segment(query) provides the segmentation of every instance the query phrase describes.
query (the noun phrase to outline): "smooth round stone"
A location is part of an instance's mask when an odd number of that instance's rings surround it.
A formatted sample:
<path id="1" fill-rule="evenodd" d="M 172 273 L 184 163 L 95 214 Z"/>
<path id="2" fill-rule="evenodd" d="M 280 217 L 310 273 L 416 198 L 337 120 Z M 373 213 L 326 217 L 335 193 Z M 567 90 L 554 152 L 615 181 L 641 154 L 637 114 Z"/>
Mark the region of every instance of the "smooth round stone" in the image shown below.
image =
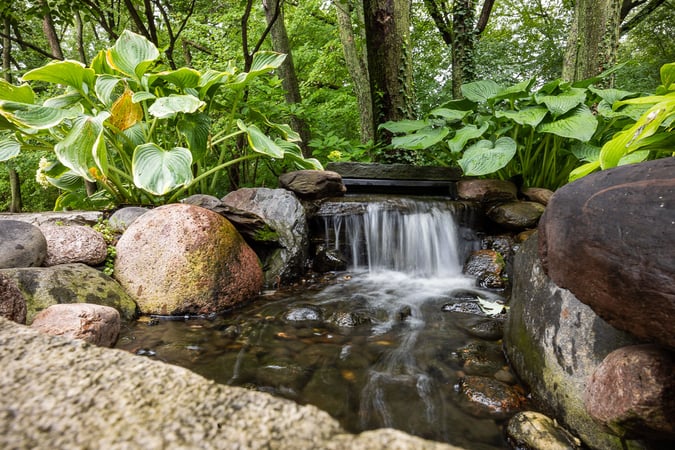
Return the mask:
<path id="1" fill-rule="evenodd" d="M 37 227 L 26 222 L 13 220 L 2 220 L 0 223 L 0 269 L 9 268 L 32 267 L 38 267 L 42 265 L 47 255 L 47 242 L 41 230 Z"/>

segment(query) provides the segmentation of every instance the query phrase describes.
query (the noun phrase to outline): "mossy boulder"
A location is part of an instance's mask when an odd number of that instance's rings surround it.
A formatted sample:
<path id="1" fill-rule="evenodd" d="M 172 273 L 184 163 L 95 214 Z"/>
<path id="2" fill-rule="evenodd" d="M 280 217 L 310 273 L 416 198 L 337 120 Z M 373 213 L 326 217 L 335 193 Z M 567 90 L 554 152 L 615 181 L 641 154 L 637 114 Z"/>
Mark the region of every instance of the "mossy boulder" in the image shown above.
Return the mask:
<path id="1" fill-rule="evenodd" d="M 256 255 L 229 221 L 217 213 L 198 206 L 183 204 L 171 204 L 154 209 L 137 218 L 122 235 L 116 246 L 117 252 L 114 276 L 138 304 L 142 313 L 169 315 L 196 314 L 208 314 L 225 310 L 249 299 L 260 292 L 262 285 L 262 270 Z"/>

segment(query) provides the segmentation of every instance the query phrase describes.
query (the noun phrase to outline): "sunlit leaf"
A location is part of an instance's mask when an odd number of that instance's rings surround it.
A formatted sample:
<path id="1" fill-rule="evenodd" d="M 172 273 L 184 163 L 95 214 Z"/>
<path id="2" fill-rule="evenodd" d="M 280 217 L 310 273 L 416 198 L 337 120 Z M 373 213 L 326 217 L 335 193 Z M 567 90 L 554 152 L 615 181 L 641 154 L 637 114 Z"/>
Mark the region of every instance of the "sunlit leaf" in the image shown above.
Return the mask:
<path id="1" fill-rule="evenodd" d="M 112 99 L 113 93 L 116 87 L 122 79 L 116 76 L 108 75 L 101 75 L 96 78 L 95 87 L 94 87 L 96 95 L 101 102 L 108 106 L 112 103 Z"/>
<path id="2" fill-rule="evenodd" d="M 193 113 L 197 111 L 205 105 L 205 103 L 195 96 L 189 95 L 169 95 L 171 96 L 158 98 L 148 109 L 149 113 L 154 116 L 160 118 L 169 118 L 174 116 L 178 113 Z"/>
<path id="3" fill-rule="evenodd" d="M 146 100 L 153 100 L 157 97 L 156 96 L 149 92 L 145 91 L 137 91 L 139 92 L 134 92 L 132 96 L 132 101 L 135 103 L 139 103 Z"/>
<path id="4" fill-rule="evenodd" d="M 133 179 L 136 186 L 155 195 L 163 195 L 179 187 L 189 184 L 193 178 L 191 167 L 192 163 L 192 156 L 188 149 L 180 147 L 175 147 L 169 150 L 165 150 L 153 143 L 147 143 L 138 146 L 134 151 L 132 162 Z"/>
<path id="5" fill-rule="evenodd" d="M 75 117 L 77 113 L 73 111 L 34 105 L 0 100 L 0 114 L 10 122 L 18 126 L 26 128 L 43 129 L 48 129 L 56 126 L 66 119 Z"/>
<path id="6" fill-rule="evenodd" d="M 81 62 L 70 60 L 53 61 L 44 66 L 31 70 L 22 76 L 22 80 L 32 80 L 41 81 L 69 86 L 79 91 L 88 92 L 90 86 L 94 84 L 95 73 L 93 69 L 85 67 Z"/>
<path id="7" fill-rule="evenodd" d="M 176 70 L 161 72 L 150 76 L 150 85 L 154 82 L 155 79 L 160 79 L 173 84 L 180 89 L 191 88 L 196 88 L 199 84 L 201 74 L 197 70 L 187 67 L 183 67 Z"/>
<path id="8" fill-rule="evenodd" d="M 661 83 L 665 88 L 667 90 L 671 90 L 675 89 L 673 85 L 675 82 L 675 62 L 671 62 L 663 65 L 660 70 Z"/>
<path id="9" fill-rule="evenodd" d="M 477 301 L 478 305 L 483 313 L 489 316 L 496 316 L 506 311 L 508 307 L 502 303 L 495 301 L 491 301 L 484 299 L 480 297 L 477 297 Z"/>
<path id="10" fill-rule="evenodd" d="M 44 101 L 43 106 L 52 108 L 63 109 L 72 107 L 77 105 L 79 109 L 82 107 L 78 104 L 82 101 L 83 97 L 80 93 L 74 90 L 72 90 L 64 94 L 49 98 Z"/>
<path id="11" fill-rule="evenodd" d="M 465 176 L 478 176 L 493 173 L 506 166 L 516 153 L 517 145 L 515 141 L 508 137 L 503 137 L 498 139 L 494 143 L 488 140 L 481 140 L 469 147 L 458 162 L 463 171 Z"/>
<path id="12" fill-rule="evenodd" d="M 411 133 L 424 128 L 429 127 L 432 123 L 427 120 L 402 120 L 398 121 L 389 121 L 384 123 L 379 126 L 379 128 L 383 128 L 393 133 Z"/>
<path id="13" fill-rule="evenodd" d="M 280 146 L 268 136 L 263 133 L 259 128 L 254 125 L 247 125 L 242 121 L 238 119 L 237 124 L 239 128 L 247 133 L 247 140 L 251 148 L 256 152 L 275 158 L 281 159 L 284 155 L 284 149 Z"/>
<path id="14" fill-rule="evenodd" d="M 106 55 L 108 64 L 115 69 L 128 76 L 131 76 L 139 80 L 149 67 L 153 65 L 160 55 L 156 47 L 147 39 L 126 29 L 120 36 L 113 47 L 108 50 Z"/>
<path id="15" fill-rule="evenodd" d="M 103 137 L 103 127 L 102 123 L 109 117 L 109 113 L 104 112 L 95 117 L 80 115 L 74 120 L 71 128 L 65 138 L 57 143 L 54 148 L 57 157 L 63 165 L 70 168 L 73 172 L 87 180 L 91 181 L 95 181 L 95 177 L 91 174 L 93 169 L 100 170 L 104 169 L 98 166 L 94 153 L 100 144 Z"/>
<path id="16" fill-rule="evenodd" d="M 570 182 L 574 181 L 587 175 L 599 169 L 600 167 L 600 161 L 596 160 L 585 164 L 573 170 L 570 174 L 568 180 Z"/>
<path id="17" fill-rule="evenodd" d="M 0 100 L 7 100 L 15 102 L 32 104 L 34 101 L 34 94 L 32 89 L 27 83 L 20 86 L 16 86 L 0 78 Z"/>

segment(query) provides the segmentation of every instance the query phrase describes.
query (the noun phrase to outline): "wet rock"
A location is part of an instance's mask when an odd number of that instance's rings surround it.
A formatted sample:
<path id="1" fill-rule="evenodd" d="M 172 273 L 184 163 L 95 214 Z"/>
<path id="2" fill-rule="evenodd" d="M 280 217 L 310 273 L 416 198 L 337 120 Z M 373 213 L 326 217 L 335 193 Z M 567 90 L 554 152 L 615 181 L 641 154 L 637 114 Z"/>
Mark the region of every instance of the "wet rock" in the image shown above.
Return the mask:
<path id="1" fill-rule="evenodd" d="M 104 262 L 107 256 L 107 244 L 101 233 L 88 226 L 78 225 L 63 226 L 49 225 L 44 225 L 39 228 L 44 235 L 47 242 L 47 256 L 44 262 L 44 266 L 52 266 L 60 264 L 81 263 L 93 266 L 97 266 Z"/>
<path id="2" fill-rule="evenodd" d="M 360 325 L 367 324 L 371 323 L 371 319 L 361 314 L 354 312 L 341 311 L 337 311 L 331 314 L 327 320 L 328 323 L 336 326 L 342 328 L 352 328 Z"/>
<path id="3" fill-rule="evenodd" d="M 487 212 L 488 218 L 502 227 L 511 230 L 519 230 L 536 227 L 539 220 L 545 209 L 545 207 L 539 203 L 523 201 L 515 201 L 500 204 L 490 208 Z"/>
<path id="4" fill-rule="evenodd" d="M 223 204 L 256 215 L 264 221 L 268 231 L 265 245 L 254 247 L 264 266 L 264 285 L 270 287 L 293 282 L 304 273 L 309 247 L 308 227 L 304 208 L 293 193 L 284 189 L 252 188 L 244 188 L 230 193 L 222 199 Z M 271 247 L 269 242 L 275 242 Z"/>
<path id="5" fill-rule="evenodd" d="M 512 235 L 505 234 L 503 235 L 493 235 L 484 237 L 481 241 L 481 248 L 495 251 L 502 255 L 505 258 L 511 258 L 517 248 L 516 241 Z"/>
<path id="6" fill-rule="evenodd" d="M 279 183 L 280 187 L 291 191 L 301 198 L 311 200 L 329 197 L 340 196 L 345 194 L 346 188 L 342 182 L 342 178 L 338 173 L 327 170 L 322 171 L 312 170 L 300 170 L 282 174 L 279 178 Z"/>
<path id="7" fill-rule="evenodd" d="M 0 269 L 23 267 L 37 267 L 42 265 L 47 255 L 47 243 L 43 234 L 39 228 L 26 222 L 15 220 L 2 220 L 0 223 Z"/>
<path id="8" fill-rule="evenodd" d="M 310 307 L 294 307 L 284 314 L 284 321 L 295 323 L 300 322 L 317 322 L 321 321 L 322 317 L 320 311 L 314 308 Z M 306 325 L 305 323 L 300 325 Z"/>
<path id="9" fill-rule="evenodd" d="M 550 200 L 554 192 L 548 189 L 542 188 L 524 188 L 521 192 L 524 197 L 533 202 L 536 202 L 546 206 Z"/>
<path id="10" fill-rule="evenodd" d="M 120 316 L 118 311 L 111 307 L 82 303 L 76 304 L 61 304 L 53 305 L 43 310 L 34 317 L 31 327 L 43 333 L 57 336 L 61 336 L 71 339 L 79 339 L 92 344 L 104 347 L 113 347 L 120 333 Z"/>
<path id="11" fill-rule="evenodd" d="M 623 166 L 595 173 L 569 184 L 558 190 L 552 198 L 540 223 L 540 255 L 548 275 L 558 286 L 568 289 L 581 301 L 588 305 L 601 317 L 616 328 L 626 331 L 645 341 L 657 342 L 675 349 L 675 328 L 671 325 L 675 314 L 675 260 L 672 250 L 675 246 L 673 227 L 675 223 L 675 158 L 663 158 L 656 160 Z"/>
<path id="12" fill-rule="evenodd" d="M 563 423 L 589 447 L 616 450 L 625 448 L 616 436 L 608 433 L 589 416 L 583 405 L 584 392 L 590 377 L 595 369 L 610 352 L 618 348 L 636 343 L 635 338 L 610 326 L 599 317 L 586 305 L 580 302 L 572 293 L 557 286 L 545 275 L 538 257 L 538 236 L 534 235 L 522 244 L 514 259 L 514 282 L 504 334 L 504 346 L 510 363 L 520 379 L 531 389 L 533 397 L 542 403 L 552 416 Z"/>
<path id="13" fill-rule="evenodd" d="M 505 366 L 493 374 L 494 378 L 497 380 L 510 385 L 513 385 L 517 383 L 517 379 L 516 377 L 508 366 Z"/>
<path id="14" fill-rule="evenodd" d="M 476 278 L 476 284 L 481 287 L 491 289 L 502 289 L 506 288 L 505 271 L 506 264 L 502 256 L 497 252 L 493 250 L 478 250 L 472 252 L 464 266 L 463 271 L 465 274 Z"/>
<path id="15" fill-rule="evenodd" d="M 330 412 L 332 416 L 339 419 L 348 416 L 352 406 L 350 401 L 357 396 L 351 396 L 350 387 L 350 382 L 344 378 L 342 373 L 334 367 L 324 366 L 314 371 L 311 378 L 304 388 L 301 398 L 313 399 L 313 404 L 323 410 Z"/>
<path id="16" fill-rule="evenodd" d="M 467 179 L 461 180 L 457 183 L 458 195 L 460 199 L 490 204 L 499 202 L 503 202 L 516 200 L 517 196 L 517 189 L 516 185 L 509 181 L 499 180 L 492 180 Z"/>
<path id="17" fill-rule="evenodd" d="M 675 357 L 673 353 L 654 345 L 640 345 L 620 348 L 609 354 L 596 369 L 591 377 L 585 392 L 585 407 L 591 417 L 605 426 L 610 432 L 629 439 L 638 437 L 650 439 L 666 439 L 675 440 Z"/>
<path id="18" fill-rule="evenodd" d="M 114 233 L 122 234 L 137 218 L 146 213 L 149 209 L 142 207 L 124 207 L 114 212 L 108 219 L 108 225 Z"/>
<path id="19" fill-rule="evenodd" d="M 164 315 L 207 314 L 221 311 L 248 300 L 259 292 L 262 286 L 262 272 L 257 257 L 229 221 L 212 211 L 192 205 L 172 204 L 154 209 L 139 217 L 126 231 L 117 243 L 117 257 L 115 261 L 115 277 L 130 295 L 135 299 L 143 313 Z"/>
<path id="20" fill-rule="evenodd" d="M 448 303 L 443 305 L 441 309 L 442 311 L 447 312 L 482 315 L 483 312 L 478 303 L 471 301 L 461 301 L 454 303 Z"/>
<path id="21" fill-rule="evenodd" d="M 0 272 L 13 280 L 26 299 L 27 312 L 26 323 L 30 324 L 38 312 L 54 304 L 71 303 L 92 303 L 112 307 L 119 311 L 121 317 L 125 320 L 132 320 L 137 314 L 137 306 L 133 300 L 118 283 L 103 273 L 87 265 L 76 263 L 74 264 L 64 264 L 50 267 L 5 269 Z"/>
<path id="22" fill-rule="evenodd" d="M 506 430 L 507 438 L 512 448 L 532 450 L 568 450 L 581 448 L 581 443 L 567 431 L 559 426 L 554 420 L 541 413 L 530 411 L 523 411 L 515 414 L 509 421 Z"/>
<path id="23" fill-rule="evenodd" d="M 321 273 L 333 271 L 344 271 L 347 267 L 347 263 L 338 250 L 332 248 L 328 248 L 323 245 L 319 245 L 316 250 L 312 267 L 315 272 Z"/>
<path id="24" fill-rule="evenodd" d="M 26 300 L 24 296 L 11 278 L 0 272 L 0 316 L 18 323 L 21 324 L 25 324 L 27 311 L 26 306 Z"/>
<path id="25" fill-rule="evenodd" d="M 525 399 L 521 392 L 514 387 L 488 377 L 476 376 L 466 376 L 461 379 L 459 383 L 459 392 L 461 399 L 460 404 L 466 411 L 475 416 L 484 417 L 490 417 L 496 419 L 506 419 L 522 409 L 525 402 Z"/>
<path id="26" fill-rule="evenodd" d="M 459 359 L 462 363 L 462 368 L 465 373 L 469 375 L 491 376 L 507 364 L 500 344 L 477 341 L 473 341 L 456 351 Z"/>
<path id="27" fill-rule="evenodd" d="M 262 391 L 271 388 L 273 392 L 283 392 L 285 397 L 297 398 L 310 377 L 311 373 L 295 362 L 289 359 L 279 358 L 272 356 L 263 360 L 256 370 L 256 383 Z"/>
<path id="28" fill-rule="evenodd" d="M 457 322 L 458 326 L 471 336 L 486 340 L 500 340 L 503 336 L 504 322 L 503 318 L 470 317 Z"/>
<path id="29" fill-rule="evenodd" d="M 458 450 L 450 445 L 428 441 L 393 430 L 380 430 L 355 435 L 345 432 L 332 417 L 315 407 L 296 403 L 251 390 L 214 383 L 188 370 L 131 354 L 41 334 L 31 329 L 0 318 L 0 404 L 6 413 L 0 414 L 0 448 L 199 448 L 204 450 L 242 448 L 276 448 L 280 450 L 322 448 L 326 450 L 392 448 L 403 450 Z"/>

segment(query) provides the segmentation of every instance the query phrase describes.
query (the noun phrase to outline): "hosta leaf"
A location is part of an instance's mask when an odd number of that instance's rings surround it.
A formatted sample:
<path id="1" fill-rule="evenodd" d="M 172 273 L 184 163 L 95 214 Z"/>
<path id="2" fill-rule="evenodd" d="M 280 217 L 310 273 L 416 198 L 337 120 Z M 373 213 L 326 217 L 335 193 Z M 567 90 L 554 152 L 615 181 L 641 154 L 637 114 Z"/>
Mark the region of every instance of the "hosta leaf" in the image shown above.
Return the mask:
<path id="1" fill-rule="evenodd" d="M 513 100 L 529 96 L 531 87 L 534 83 L 534 78 L 530 78 L 532 79 L 525 80 L 521 82 L 503 89 L 496 95 L 493 97 L 495 100 L 506 99 Z"/>
<path id="2" fill-rule="evenodd" d="M 523 108 L 522 110 L 503 110 L 505 111 L 497 110 L 494 115 L 498 118 L 507 118 L 521 125 L 526 125 L 534 128 L 542 121 L 548 112 L 548 108 L 541 106 Z"/>
<path id="3" fill-rule="evenodd" d="M 617 89 L 598 89 L 591 86 L 589 90 L 601 98 L 610 105 L 612 105 L 617 101 L 622 100 L 627 97 L 636 95 L 635 93 L 628 91 L 621 90 Z"/>
<path id="4" fill-rule="evenodd" d="M 640 151 L 635 151 L 624 156 L 619 160 L 618 165 L 619 166 L 637 163 L 646 160 L 650 153 L 650 150 L 644 150 Z"/>
<path id="5" fill-rule="evenodd" d="M 551 122 L 542 123 L 537 127 L 537 131 L 544 133 L 549 133 L 568 138 L 575 139 L 585 142 L 589 141 L 592 137 L 598 125 L 597 120 L 588 107 L 584 105 L 579 105 L 573 112 L 558 120 Z"/>
<path id="6" fill-rule="evenodd" d="M 319 161 L 314 158 L 304 158 L 300 147 L 294 143 L 281 140 L 277 140 L 277 144 L 284 149 L 284 158 L 293 162 L 296 167 L 300 169 L 323 170 L 323 167 Z"/>
<path id="7" fill-rule="evenodd" d="M 535 94 L 535 101 L 539 104 L 545 104 L 549 111 L 556 117 L 564 114 L 578 106 L 584 102 L 586 98 L 586 93 L 585 89 L 579 88 L 570 88 L 570 89 L 556 95 L 547 95 Z"/>
<path id="8" fill-rule="evenodd" d="M 103 128 L 102 123 L 109 117 L 109 113 L 104 112 L 95 117 L 80 115 L 74 120 L 71 128 L 65 138 L 57 143 L 54 148 L 57 157 L 63 165 L 73 170 L 73 172 L 89 181 L 95 181 L 95 170 L 103 170 L 103 167 L 99 167 L 94 154 L 101 144 L 103 137 Z"/>
<path id="9" fill-rule="evenodd" d="M 149 67 L 151 67 L 160 55 L 156 47 L 147 39 L 126 29 L 120 36 L 113 47 L 107 50 L 106 58 L 109 65 L 120 72 L 128 76 L 131 76 L 139 80 Z"/>
<path id="10" fill-rule="evenodd" d="M 134 92 L 132 96 L 132 101 L 135 103 L 139 103 L 146 100 L 153 100 L 157 97 L 156 96 L 149 92 L 145 91 L 137 91 L 139 92 Z"/>
<path id="11" fill-rule="evenodd" d="M 445 108 L 437 108 L 432 110 L 428 115 L 433 116 L 441 117 L 448 121 L 457 121 L 461 120 L 468 115 L 471 111 L 464 111 L 456 110 Z"/>
<path id="12" fill-rule="evenodd" d="M 660 71 L 661 81 L 662 85 L 664 86 L 666 90 L 670 90 L 675 89 L 675 86 L 672 84 L 675 83 L 675 62 L 671 63 L 665 64 L 661 67 Z"/>
<path id="13" fill-rule="evenodd" d="M 580 161 L 589 162 L 597 161 L 599 157 L 600 153 L 600 148 L 583 142 L 578 142 L 570 148 L 571 153 Z"/>
<path id="14" fill-rule="evenodd" d="M 96 80 L 94 89 L 97 96 L 100 101 L 108 107 L 112 102 L 112 98 L 115 87 L 119 84 L 122 79 L 116 76 L 108 75 L 99 75 Z"/>
<path id="15" fill-rule="evenodd" d="M 179 69 L 171 71 L 166 71 L 155 74 L 150 77 L 150 84 L 152 84 L 155 79 L 160 79 L 173 84 L 180 89 L 191 88 L 196 88 L 199 84 L 201 74 L 197 70 L 187 67 L 183 67 Z"/>
<path id="16" fill-rule="evenodd" d="M 479 128 L 472 124 L 466 126 L 456 131 L 455 135 L 448 141 L 448 145 L 451 151 L 455 153 L 462 151 L 469 140 L 476 139 L 483 135 L 490 125 L 486 122 Z"/>
<path id="17" fill-rule="evenodd" d="M 244 72 L 237 74 L 232 82 L 232 83 L 227 84 L 232 87 L 241 88 L 247 85 L 251 79 L 255 78 L 260 75 L 267 73 L 274 69 L 278 68 L 283 62 L 286 57 L 285 54 L 267 51 L 260 51 L 254 54 L 251 68 L 248 72 Z"/>
<path id="18" fill-rule="evenodd" d="M 160 118 L 169 118 L 174 116 L 178 113 L 194 113 L 206 104 L 193 95 L 169 95 L 171 96 L 158 98 L 148 109 L 149 113 L 154 116 Z"/>
<path id="19" fill-rule="evenodd" d="M 503 89 L 499 84 L 491 80 L 483 80 L 465 84 L 461 86 L 462 95 L 468 99 L 475 102 L 483 102 L 498 95 Z"/>
<path id="20" fill-rule="evenodd" d="M 462 157 L 458 162 L 463 171 L 465 176 L 478 176 L 493 173 L 506 166 L 516 153 L 517 145 L 515 141 L 508 137 L 502 137 L 493 143 L 488 140 L 482 140 L 474 144 L 465 151 Z"/>
<path id="21" fill-rule="evenodd" d="M 238 119 L 237 124 L 239 128 L 247 133 L 247 138 L 249 146 L 255 151 L 270 157 L 280 159 L 284 157 L 284 149 L 268 136 L 263 133 L 259 128 L 254 125 L 247 125 L 242 121 Z"/>
<path id="22" fill-rule="evenodd" d="M 27 83 L 20 86 L 16 86 L 0 78 L 0 100 L 7 100 L 15 102 L 33 104 L 34 102 L 34 94 L 32 89 Z"/>
<path id="23" fill-rule="evenodd" d="M 58 188 L 66 191 L 71 192 L 81 189 L 83 186 L 83 178 L 81 177 L 71 170 L 66 171 L 57 176 L 47 176 L 47 181 L 54 186 Z"/>
<path id="24" fill-rule="evenodd" d="M 204 113 L 185 115 L 177 124 L 177 128 L 180 134 L 184 136 L 188 144 L 188 147 L 192 153 L 193 161 L 200 161 L 206 154 L 211 122 L 208 115 Z"/>
<path id="25" fill-rule="evenodd" d="M 140 105 L 132 101 L 132 90 L 126 90 L 114 103 L 111 108 L 111 113 L 110 122 L 113 126 L 121 131 L 123 131 L 131 127 L 143 119 L 143 110 Z"/>
<path id="26" fill-rule="evenodd" d="M 49 63 L 44 66 L 31 70 L 22 76 L 22 80 L 33 80 L 65 85 L 69 86 L 79 91 L 89 92 L 89 87 L 94 84 L 95 73 L 93 69 L 87 68 L 81 63 L 77 61 L 67 60 L 62 61 L 54 61 Z"/>
<path id="27" fill-rule="evenodd" d="M 188 149 L 180 147 L 175 147 L 167 151 L 163 149 L 154 143 L 146 143 L 136 147 L 133 154 L 132 167 L 134 185 L 155 195 L 163 195 L 179 187 L 189 184 L 193 178 L 191 167 L 192 163 L 192 156 Z"/>
<path id="28" fill-rule="evenodd" d="M 62 109 L 69 108 L 79 103 L 84 98 L 80 93 L 72 89 L 70 92 L 57 96 L 46 99 L 42 106 L 53 108 Z"/>
<path id="29" fill-rule="evenodd" d="M 449 129 L 446 127 L 438 127 L 436 128 L 425 128 L 404 136 L 399 136 L 392 138 L 392 145 L 396 148 L 402 148 L 414 150 L 420 150 L 428 148 L 443 140 L 449 133 Z"/>
<path id="30" fill-rule="evenodd" d="M 583 177 L 595 171 L 600 168 L 600 161 L 596 160 L 585 164 L 575 169 L 571 172 L 567 181 L 571 182 Z"/>
<path id="31" fill-rule="evenodd" d="M 401 120 L 399 121 L 389 121 L 382 124 L 379 127 L 387 130 L 393 133 L 411 133 L 422 129 L 430 126 L 431 122 L 427 120 Z"/>
<path id="32" fill-rule="evenodd" d="M 16 156 L 20 153 L 21 148 L 20 144 L 16 141 L 12 139 L 8 139 L 6 140 L 0 141 L 0 162 L 8 160 Z"/>
<path id="33" fill-rule="evenodd" d="M 10 122 L 18 126 L 25 128 L 31 128 L 39 130 L 52 128 L 60 124 L 63 120 L 75 117 L 77 113 L 72 111 L 23 103 L 20 103 L 0 100 L 0 114 Z"/>

